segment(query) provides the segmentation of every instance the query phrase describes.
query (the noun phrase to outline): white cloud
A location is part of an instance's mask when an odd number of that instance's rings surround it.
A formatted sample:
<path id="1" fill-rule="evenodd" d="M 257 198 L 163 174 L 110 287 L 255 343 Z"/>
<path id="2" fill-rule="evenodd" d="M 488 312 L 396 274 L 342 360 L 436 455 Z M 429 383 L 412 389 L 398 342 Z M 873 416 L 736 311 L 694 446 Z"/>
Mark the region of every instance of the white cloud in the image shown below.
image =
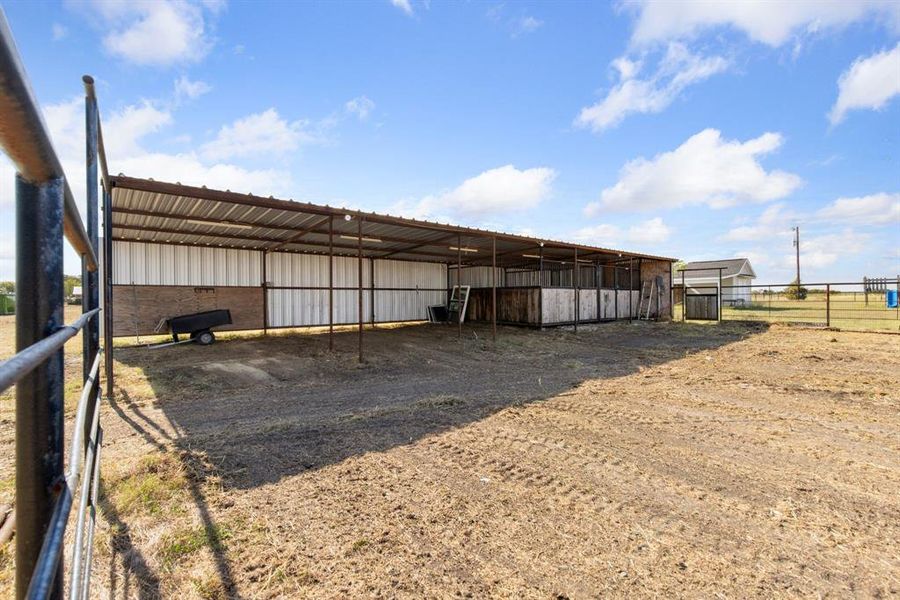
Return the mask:
<path id="1" fill-rule="evenodd" d="M 219 10 L 215 6 L 197 5 L 184 0 L 148 0 L 128 2 L 104 2 L 96 0 L 92 5 L 105 21 L 109 32 L 103 37 L 103 45 L 108 52 L 130 62 L 141 65 L 165 66 L 171 64 L 198 61 L 205 57 L 212 45 L 207 29 L 204 8 L 214 13 Z"/>
<path id="2" fill-rule="evenodd" d="M 656 217 L 647 221 L 640 223 L 629 228 L 627 239 L 632 242 L 641 244 L 658 243 L 667 241 L 671 235 L 671 228 L 666 225 L 660 217 Z"/>
<path id="3" fill-rule="evenodd" d="M 893 224 L 900 228 L 900 193 L 878 193 L 865 196 L 848 198 L 840 198 L 818 211 L 817 215 L 821 218 L 841 223 L 853 223 L 861 225 L 876 225 Z"/>
<path id="4" fill-rule="evenodd" d="M 867 249 L 870 236 L 858 233 L 849 228 L 841 232 L 827 234 L 806 238 L 801 237 L 800 251 L 801 269 L 821 269 L 835 265 L 839 261 L 853 255 L 861 253 Z M 783 267 L 790 268 L 795 264 L 795 257 L 793 253 L 788 253 L 782 256 L 781 262 Z M 809 280 L 806 276 L 804 279 Z"/>
<path id="5" fill-rule="evenodd" d="M 670 239 L 672 231 L 670 227 L 663 222 L 662 218 L 656 217 L 631 226 L 626 230 L 612 224 L 600 224 L 579 229 L 571 236 L 576 240 L 600 247 L 608 247 L 625 242 L 644 245 L 661 243 Z"/>
<path id="6" fill-rule="evenodd" d="M 512 24 L 513 31 L 512 35 L 515 37 L 526 34 L 532 33 L 538 29 L 543 25 L 544 22 L 532 16 L 525 16 L 515 20 Z"/>
<path id="7" fill-rule="evenodd" d="M 363 95 L 352 99 L 345 103 L 345 110 L 349 113 L 356 116 L 360 120 L 362 121 L 367 119 L 372 110 L 374 110 L 375 104 L 371 99 Z"/>
<path id="8" fill-rule="evenodd" d="M 829 114 L 829 120 L 833 125 L 842 122 L 848 111 L 857 109 L 881 109 L 894 97 L 900 95 L 900 42 L 891 50 L 886 50 L 865 58 L 859 57 L 840 77 L 838 81 L 839 92 L 838 97 Z"/>
<path id="9" fill-rule="evenodd" d="M 707 129 L 694 135 L 673 151 L 662 153 L 650 160 L 639 158 L 626 163 L 620 172 L 618 182 L 602 191 L 600 199 L 587 205 L 584 212 L 589 216 L 600 214 L 603 210 L 622 211 L 640 211 L 703 204 L 716 208 L 747 202 L 767 202 L 785 197 L 799 187 L 803 181 L 796 175 L 778 170 L 766 171 L 757 159 L 781 147 L 782 137 L 777 133 L 767 133 L 745 142 L 723 139 L 719 130 Z"/>
<path id="10" fill-rule="evenodd" d="M 777 235 L 787 235 L 797 216 L 785 209 L 785 204 L 779 203 L 766 208 L 753 225 L 744 225 L 732 228 L 717 239 L 724 241 L 736 241 L 759 242 Z"/>
<path id="11" fill-rule="evenodd" d="M 195 81 L 190 80 L 187 76 L 183 75 L 175 81 L 174 88 L 176 102 L 185 99 L 193 100 L 211 91 L 212 87 L 205 82 L 199 80 Z"/>
<path id="12" fill-rule="evenodd" d="M 600 247 L 610 247 L 620 243 L 623 237 L 623 232 L 621 228 L 615 225 L 609 224 L 600 224 L 581 228 L 572 234 L 572 238 L 577 241 Z"/>
<path id="13" fill-rule="evenodd" d="M 221 128 L 216 138 L 202 146 L 201 153 L 206 159 L 213 160 L 269 154 L 284 154 L 297 150 L 301 145 L 322 142 L 320 133 L 312 131 L 312 124 L 307 120 L 298 120 L 290 122 L 282 118 L 273 107 L 263 112 L 249 115 Z"/>
<path id="14" fill-rule="evenodd" d="M 786 2 L 747 0 L 709 1 L 689 0 L 633 0 L 625 5 L 637 11 L 638 17 L 631 41 L 638 45 L 693 37 L 707 28 L 728 27 L 741 31 L 754 41 L 777 47 L 800 35 L 811 34 L 827 29 L 838 29 L 859 21 L 872 18 L 885 21 L 896 28 L 900 23 L 900 10 L 894 0 L 798 0 Z"/>
<path id="15" fill-rule="evenodd" d="M 682 43 L 671 43 L 654 73 L 645 78 L 637 78 L 641 66 L 640 62 L 622 56 L 612 62 L 612 67 L 618 71 L 619 81 L 608 93 L 603 100 L 591 106 L 583 108 L 574 122 L 577 126 L 590 128 L 594 133 L 615 126 L 631 113 L 659 113 L 671 104 L 687 87 L 724 71 L 729 67 L 729 60 L 719 56 L 704 57 L 690 52 Z"/>
<path id="16" fill-rule="evenodd" d="M 399 9 L 407 15 L 412 17 L 413 13 L 413 9 L 411 5 L 410 0 L 390 0 L 391 4 L 395 7 Z"/>
<path id="17" fill-rule="evenodd" d="M 52 36 L 53 41 L 60 41 L 68 36 L 68 29 L 63 25 L 59 23 L 53 23 L 51 28 Z"/>
<path id="18" fill-rule="evenodd" d="M 557 173 L 551 168 L 541 167 L 519 170 L 511 164 L 485 171 L 478 175 L 467 179 L 454 189 L 437 194 L 427 196 L 416 203 L 401 203 L 395 206 L 394 210 L 413 217 L 432 218 L 446 214 L 468 218 L 481 218 L 509 211 L 520 211 L 533 208 L 550 196 L 552 190 L 551 185 Z"/>
<path id="19" fill-rule="evenodd" d="M 290 193 L 290 173 L 274 169 L 250 169 L 216 160 L 209 160 L 203 155 L 190 151 L 172 154 L 148 151 L 144 143 L 148 135 L 161 132 L 175 122 L 173 114 L 146 101 L 105 115 L 104 124 L 104 137 L 111 174 L 122 173 L 137 177 L 150 177 L 160 180 L 251 192 L 261 195 Z M 83 98 L 77 97 L 71 100 L 45 106 L 43 112 L 55 146 L 83 217 L 85 190 L 84 151 L 84 117 Z M 9 196 L 4 187 L 2 197 Z"/>

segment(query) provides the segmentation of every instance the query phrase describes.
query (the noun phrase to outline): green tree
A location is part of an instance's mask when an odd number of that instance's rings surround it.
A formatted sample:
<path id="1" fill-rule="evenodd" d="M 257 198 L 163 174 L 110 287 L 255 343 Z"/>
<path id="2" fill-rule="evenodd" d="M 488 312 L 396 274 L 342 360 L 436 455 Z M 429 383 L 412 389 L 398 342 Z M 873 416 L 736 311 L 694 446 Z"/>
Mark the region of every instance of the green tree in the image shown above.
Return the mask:
<path id="1" fill-rule="evenodd" d="M 803 287 L 800 283 L 798 279 L 796 279 L 788 286 L 784 290 L 785 297 L 792 300 L 805 300 L 809 292 L 807 288 Z"/>
<path id="2" fill-rule="evenodd" d="M 81 286 L 81 277 L 73 275 L 64 275 L 64 294 L 66 298 L 71 297 L 76 286 Z"/>

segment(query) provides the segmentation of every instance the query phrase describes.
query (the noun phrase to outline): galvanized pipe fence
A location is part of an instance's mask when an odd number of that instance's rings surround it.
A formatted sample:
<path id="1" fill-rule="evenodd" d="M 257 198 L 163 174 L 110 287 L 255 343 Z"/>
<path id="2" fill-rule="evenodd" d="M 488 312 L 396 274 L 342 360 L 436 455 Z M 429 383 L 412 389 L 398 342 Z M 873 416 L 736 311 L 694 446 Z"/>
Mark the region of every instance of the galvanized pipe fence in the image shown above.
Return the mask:
<path id="1" fill-rule="evenodd" d="M 900 277 L 878 278 L 887 284 L 875 289 L 864 280 L 856 282 L 843 281 L 803 283 L 799 286 L 794 282 L 783 284 L 714 285 L 710 284 L 690 285 L 676 289 L 676 313 L 683 320 L 711 320 L 777 323 L 818 327 L 900 332 L 900 303 L 896 300 L 900 293 Z M 717 303 L 721 308 L 717 315 L 714 308 Z M 708 308 L 704 309 L 703 302 L 708 300 Z"/>
<path id="2" fill-rule="evenodd" d="M 100 424 L 101 397 L 99 380 L 102 353 L 106 358 L 105 377 L 111 394 L 111 349 L 108 313 L 104 312 L 106 341 L 101 350 L 98 257 L 98 162 L 107 180 L 98 109 L 91 78 L 85 76 L 86 106 L 87 223 L 85 227 L 44 123 L 6 19 L 0 9 L 0 146 L 16 167 L 16 355 L 0 364 L 0 392 L 16 385 L 16 490 L 15 531 L 16 598 L 61 598 L 65 590 L 64 548 L 65 534 L 78 495 L 75 532 L 68 578 L 68 598 L 89 597 L 93 534 L 96 521 L 102 435 Z M 64 345 L 81 331 L 83 339 L 83 380 L 65 469 L 64 427 Z M 63 238 L 82 256 L 83 315 L 69 325 L 64 324 L 63 271 Z M 104 285 L 104 298 L 108 301 L 108 285 Z"/>

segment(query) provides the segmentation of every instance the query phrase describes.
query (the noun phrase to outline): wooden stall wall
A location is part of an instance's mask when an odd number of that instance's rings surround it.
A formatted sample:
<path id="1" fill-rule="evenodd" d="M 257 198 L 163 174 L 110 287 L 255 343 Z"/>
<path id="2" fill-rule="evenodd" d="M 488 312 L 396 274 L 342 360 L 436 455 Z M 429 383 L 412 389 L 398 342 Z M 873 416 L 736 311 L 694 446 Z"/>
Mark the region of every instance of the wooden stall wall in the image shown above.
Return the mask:
<path id="1" fill-rule="evenodd" d="M 542 293 L 542 325 L 549 325 L 573 323 L 575 319 L 574 290 L 570 288 L 543 288 Z M 632 318 L 637 316 L 640 292 L 636 291 L 606 289 L 600 288 L 599 293 L 600 300 L 599 311 L 599 320 L 629 319 L 629 309 Z M 597 305 L 598 289 L 580 289 L 579 294 L 580 299 L 579 310 L 579 322 L 588 322 L 598 320 Z M 629 307 L 629 293 L 631 297 L 631 303 Z M 618 293 L 618 304 L 615 302 Z"/>
<path id="2" fill-rule="evenodd" d="M 497 288 L 498 322 L 538 326 L 541 324 L 541 290 L 537 288 Z M 470 293 L 466 319 L 472 321 L 492 321 L 492 288 L 473 288 Z"/>
<path id="3" fill-rule="evenodd" d="M 258 287 L 236 287 L 218 286 L 210 287 L 188 286 L 114 285 L 113 336 L 152 335 L 160 320 L 180 315 L 216 309 L 230 309 L 233 324 L 215 330 L 250 330 L 263 328 L 263 289 Z"/>

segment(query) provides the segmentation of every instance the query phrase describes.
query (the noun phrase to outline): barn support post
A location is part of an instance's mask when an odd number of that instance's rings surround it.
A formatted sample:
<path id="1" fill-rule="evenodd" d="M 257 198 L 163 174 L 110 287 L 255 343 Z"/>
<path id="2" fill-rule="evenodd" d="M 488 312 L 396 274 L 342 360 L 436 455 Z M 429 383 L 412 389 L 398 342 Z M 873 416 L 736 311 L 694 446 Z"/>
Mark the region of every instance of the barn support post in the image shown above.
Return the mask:
<path id="1" fill-rule="evenodd" d="M 669 294 L 670 298 L 669 307 L 669 316 L 670 320 L 674 320 L 674 304 L 675 298 L 674 294 L 673 277 L 672 263 L 670 263 L 668 271 L 669 271 Z"/>
<path id="2" fill-rule="evenodd" d="M 462 311 L 461 294 L 461 259 L 462 251 L 461 234 L 456 235 L 458 239 L 457 250 L 457 275 L 458 297 L 457 310 L 458 308 L 458 329 L 458 339 L 461 340 L 463 315 Z"/>
<path id="3" fill-rule="evenodd" d="M 686 321 L 686 311 L 687 293 L 685 285 L 685 272 L 682 268 L 681 274 L 682 282 L 682 322 Z"/>
<path id="4" fill-rule="evenodd" d="M 357 225 L 358 235 L 357 239 L 358 261 L 358 362 L 363 363 L 363 286 L 362 277 L 363 273 L 362 260 L 362 213 L 357 213 L 358 220 Z"/>
<path id="5" fill-rule="evenodd" d="M 619 299 L 618 301 L 619 293 L 618 295 L 619 287 L 619 274 L 620 268 L 618 265 L 613 267 L 614 275 L 614 302 L 615 320 L 619 320 L 619 313 L 618 309 Z"/>
<path id="6" fill-rule="evenodd" d="M 334 346 L 334 329 L 333 290 L 333 282 L 334 268 L 333 261 L 334 257 L 333 248 L 333 226 L 334 218 L 332 214 L 329 218 L 329 274 L 328 278 L 329 286 L 328 290 L 329 322 L 329 350 L 333 352 Z"/>
<path id="7" fill-rule="evenodd" d="M 601 313 L 600 309 L 601 299 L 601 267 L 599 262 L 595 260 L 594 271 L 595 282 L 596 292 L 596 312 L 595 316 L 598 323 L 601 319 Z"/>
<path id="8" fill-rule="evenodd" d="M 33 575 L 44 537 L 50 523 L 64 467 L 64 353 L 61 347 L 39 366 L 19 380 L 16 385 L 16 500 L 15 573 L 17 598 L 24 598 Z M 16 351 L 21 351 L 40 341 L 64 326 L 63 251 L 63 214 L 65 182 L 61 177 L 34 184 L 16 175 L 16 294 Z M 61 598 L 63 591 L 62 580 L 63 564 L 60 558 L 51 587 L 50 597 Z"/>
<path id="9" fill-rule="evenodd" d="M 268 250 L 263 250 L 261 255 L 262 259 L 261 269 L 262 281 L 263 309 L 263 331 L 264 335 L 267 335 L 268 323 L 268 289 L 267 266 L 267 258 Z"/>
<path id="10" fill-rule="evenodd" d="M 539 287 L 541 288 L 545 287 L 544 280 L 544 270 L 543 247 L 543 242 L 539 246 Z"/>
<path id="11" fill-rule="evenodd" d="M 578 252 L 578 248 L 575 246 L 574 251 L 573 278 L 574 298 L 574 331 L 576 334 L 578 330 L 579 314 L 579 275 Z"/>
<path id="12" fill-rule="evenodd" d="M 375 312 L 375 269 L 374 265 L 375 261 L 374 257 L 370 259 L 370 319 L 371 327 L 374 329 L 376 325 Z"/>
<path id="13" fill-rule="evenodd" d="M 103 229 L 104 233 L 103 264 L 103 287 L 104 299 L 103 306 L 104 340 L 103 348 L 104 352 L 104 370 L 106 386 L 106 399 L 113 399 L 114 377 L 113 317 L 114 313 L 113 302 L 113 276 L 112 272 L 113 264 L 112 219 L 112 191 L 104 188 L 103 197 Z"/>
<path id="14" fill-rule="evenodd" d="M 496 262 L 496 236 L 492 236 L 492 241 L 492 339 L 495 344 L 496 342 L 497 328 L 497 292 L 496 281 L 497 277 L 496 273 L 497 269 Z"/>
<path id="15" fill-rule="evenodd" d="M 629 321 L 633 321 L 633 301 L 634 281 L 634 277 L 633 258 L 629 256 L 629 297 L 628 295 L 629 303 Z"/>

